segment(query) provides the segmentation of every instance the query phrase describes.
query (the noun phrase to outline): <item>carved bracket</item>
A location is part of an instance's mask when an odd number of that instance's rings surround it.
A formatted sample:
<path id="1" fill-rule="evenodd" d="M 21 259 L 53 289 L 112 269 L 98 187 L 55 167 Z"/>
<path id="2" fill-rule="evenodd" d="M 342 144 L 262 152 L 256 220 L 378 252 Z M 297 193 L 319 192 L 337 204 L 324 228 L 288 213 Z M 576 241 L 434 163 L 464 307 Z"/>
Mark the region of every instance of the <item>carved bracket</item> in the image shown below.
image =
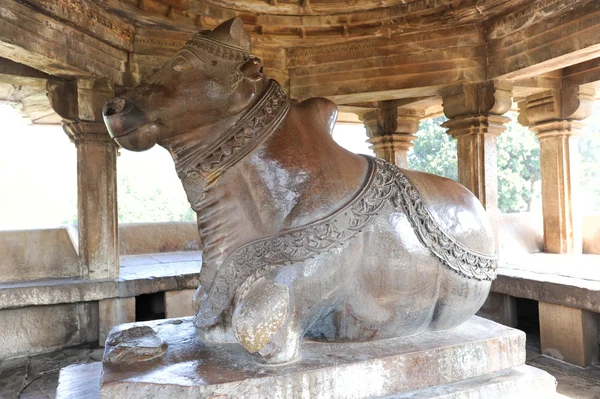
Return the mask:
<path id="1" fill-rule="evenodd" d="M 591 114 L 595 97 L 595 89 L 579 86 L 569 86 L 564 88 L 555 90 L 549 90 L 531 95 L 519 103 L 519 121 L 522 125 L 531 127 L 531 129 L 537 133 L 550 131 L 551 126 L 548 126 L 556 121 L 580 121 L 586 118 Z M 568 131 L 572 129 L 564 129 L 560 128 L 557 130 Z"/>
<path id="2" fill-rule="evenodd" d="M 506 80 L 498 80 L 480 83 L 470 84 L 462 84 L 446 88 L 442 93 L 444 114 L 450 119 L 461 117 L 477 115 L 501 115 L 509 111 L 512 105 L 512 83 Z"/>

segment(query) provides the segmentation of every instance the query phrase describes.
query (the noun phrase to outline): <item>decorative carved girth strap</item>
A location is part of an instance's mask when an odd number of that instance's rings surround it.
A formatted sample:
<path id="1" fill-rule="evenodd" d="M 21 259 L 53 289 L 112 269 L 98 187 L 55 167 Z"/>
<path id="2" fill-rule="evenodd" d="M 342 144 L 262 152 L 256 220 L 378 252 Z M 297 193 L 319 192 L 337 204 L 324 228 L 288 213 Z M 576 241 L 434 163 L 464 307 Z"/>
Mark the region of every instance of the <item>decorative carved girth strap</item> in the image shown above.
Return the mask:
<path id="1" fill-rule="evenodd" d="M 492 280 L 496 277 L 497 257 L 476 252 L 464 246 L 442 230 L 432 216 L 417 190 L 399 168 L 380 159 L 368 157 L 369 163 L 369 171 L 366 183 L 356 196 L 343 208 L 329 217 L 300 228 L 282 232 L 280 235 L 251 242 L 237 249 L 220 267 L 209 293 L 203 298 L 193 298 L 200 307 L 196 316 L 196 325 L 201 328 L 213 325 L 219 316 L 230 304 L 238 287 L 255 272 L 262 268 L 307 260 L 346 244 L 357 235 L 389 201 L 395 209 L 400 207 L 405 213 L 421 243 L 430 250 L 432 254 L 450 269 L 467 278 L 479 280 Z"/>
<path id="2" fill-rule="evenodd" d="M 230 129 L 220 136 L 206 148 L 198 153 L 194 153 L 189 157 L 178 160 L 176 168 L 179 176 L 183 176 L 188 172 L 195 170 L 200 172 L 208 182 L 213 181 L 229 168 L 251 152 L 261 144 L 277 129 L 289 110 L 290 102 L 281 86 L 276 81 L 271 80 L 267 89 L 261 99 Z"/>

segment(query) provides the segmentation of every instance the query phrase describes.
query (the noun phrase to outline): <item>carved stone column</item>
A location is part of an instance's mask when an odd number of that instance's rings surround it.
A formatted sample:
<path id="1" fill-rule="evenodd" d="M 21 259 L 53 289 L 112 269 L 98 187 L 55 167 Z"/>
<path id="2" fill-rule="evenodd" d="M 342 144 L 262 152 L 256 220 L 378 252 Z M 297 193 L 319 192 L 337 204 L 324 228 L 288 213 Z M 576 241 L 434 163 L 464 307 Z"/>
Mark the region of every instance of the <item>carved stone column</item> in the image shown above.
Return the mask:
<path id="1" fill-rule="evenodd" d="M 533 130 L 540 142 L 540 156 L 542 187 L 542 198 L 544 225 L 544 240 L 546 252 L 562 254 L 578 254 L 582 252 L 581 217 L 578 157 L 578 138 L 583 126 L 581 121 L 591 114 L 595 94 L 594 90 L 577 87 L 569 87 L 559 90 L 551 90 L 529 96 L 519 104 L 520 112 L 519 122 Z"/>
<path id="2" fill-rule="evenodd" d="M 409 111 L 399 111 L 396 105 L 392 102 L 383 102 L 381 107 L 365 114 L 362 117 L 367 130 L 367 134 L 369 138 L 368 143 L 373 144 L 369 147 L 374 151 L 376 156 L 396 165 L 402 168 L 408 168 L 408 163 L 407 152 L 413 146 L 412 141 L 416 139 L 415 133 L 418 131 L 420 120 L 419 116 Z"/>
<path id="3" fill-rule="evenodd" d="M 533 130 L 540 142 L 540 161 L 542 184 L 542 197 L 544 228 L 544 240 L 546 252 L 562 254 L 582 254 L 581 216 L 578 158 L 578 138 L 583 126 L 580 121 L 591 115 L 595 92 L 575 85 L 558 90 L 550 90 L 529 96 L 519 104 L 520 113 L 519 122 Z M 595 315 L 589 311 L 547 303 L 539 302 L 540 331 L 542 353 L 586 368 L 598 361 L 597 327 L 595 321 Z"/>
<path id="4" fill-rule="evenodd" d="M 102 119 L 101 112 L 102 106 L 106 100 L 114 95 L 114 87 L 106 80 L 80 79 L 76 82 L 52 81 L 48 83 L 49 99 L 54 109 L 63 119 L 63 128 L 77 147 L 78 205 L 78 246 L 82 277 L 96 279 L 117 277 L 119 272 L 117 189 L 116 184 L 116 166 L 117 146 L 110 137 Z"/>
<path id="5" fill-rule="evenodd" d="M 502 115 L 511 109 L 512 101 L 512 84 L 507 81 L 494 81 L 475 84 L 463 84 L 447 88 L 443 93 L 443 110 L 449 120 L 442 125 L 448 129 L 447 133 L 457 140 L 459 182 L 473 192 L 488 211 L 496 212 L 498 204 L 497 158 L 496 137 L 506 129 L 505 124 L 511 120 Z"/>

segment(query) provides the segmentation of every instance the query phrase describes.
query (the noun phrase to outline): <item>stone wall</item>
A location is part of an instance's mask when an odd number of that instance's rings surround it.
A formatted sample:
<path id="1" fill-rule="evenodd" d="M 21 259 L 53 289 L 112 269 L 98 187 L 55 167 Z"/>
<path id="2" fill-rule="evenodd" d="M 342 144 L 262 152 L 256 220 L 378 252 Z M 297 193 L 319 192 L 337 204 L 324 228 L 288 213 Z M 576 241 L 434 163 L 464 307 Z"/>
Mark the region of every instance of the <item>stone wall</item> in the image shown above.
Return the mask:
<path id="1" fill-rule="evenodd" d="M 119 224 L 119 250 L 121 255 L 127 255 L 181 251 L 198 250 L 200 243 L 196 222 L 165 222 L 161 223 L 143 223 Z"/>
<path id="2" fill-rule="evenodd" d="M 0 282 L 49 278 L 71 277 L 79 275 L 79 263 L 76 248 L 66 227 L 53 229 L 10 231 L 4 231 L 0 232 L 0 272 Z"/>
<path id="3" fill-rule="evenodd" d="M 21 355 L 43 352 L 86 343 L 97 342 L 98 338 L 98 302 L 90 302 L 86 303 L 79 303 L 9 309 L 0 310 L 0 360 Z"/>
<path id="4" fill-rule="evenodd" d="M 0 260 L 0 282 L 31 280 L 53 278 L 80 277 L 79 263 L 77 253 L 77 237 L 76 226 L 51 229 L 8 231 L 0 231 L 0 252 L 3 256 Z M 120 254 L 125 255 L 198 250 L 200 243 L 196 224 L 192 222 L 168 222 L 160 223 L 120 224 L 119 229 L 119 236 Z"/>

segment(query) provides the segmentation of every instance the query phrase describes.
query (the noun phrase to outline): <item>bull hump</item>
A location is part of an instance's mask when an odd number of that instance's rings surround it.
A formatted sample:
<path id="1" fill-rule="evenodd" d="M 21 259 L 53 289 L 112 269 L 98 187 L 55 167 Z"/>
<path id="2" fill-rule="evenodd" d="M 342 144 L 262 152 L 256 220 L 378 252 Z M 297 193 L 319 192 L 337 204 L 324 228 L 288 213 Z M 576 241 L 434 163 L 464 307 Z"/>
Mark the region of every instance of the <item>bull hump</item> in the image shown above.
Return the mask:
<path id="1" fill-rule="evenodd" d="M 309 120 L 319 124 L 319 128 L 326 129 L 331 134 L 338 115 L 338 109 L 336 104 L 330 100 L 325 98 L 310 98 L 298 104 L 298 107 L 305 113 L 310 116 Z"/>

